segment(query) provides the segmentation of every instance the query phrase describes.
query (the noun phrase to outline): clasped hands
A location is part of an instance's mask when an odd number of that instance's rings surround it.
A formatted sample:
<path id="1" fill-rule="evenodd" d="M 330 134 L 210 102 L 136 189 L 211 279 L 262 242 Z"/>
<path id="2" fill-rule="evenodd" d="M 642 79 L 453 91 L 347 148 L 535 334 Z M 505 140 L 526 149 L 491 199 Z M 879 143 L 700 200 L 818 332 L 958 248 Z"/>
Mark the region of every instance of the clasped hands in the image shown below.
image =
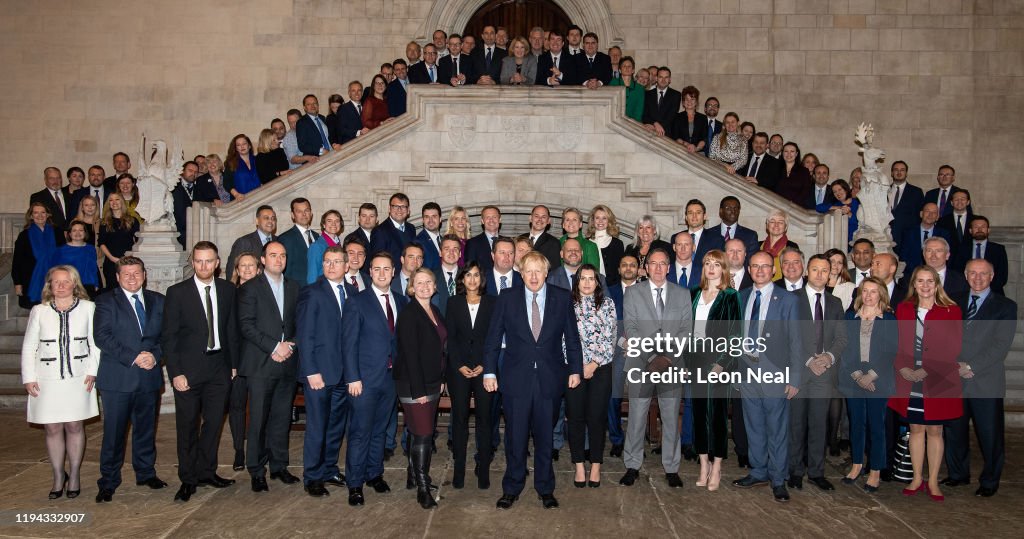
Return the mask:
<path id="1" fill-rule="evenodd" d="M 831 356 L 824 354 L 817 354 L 810 359 L 808 366 L 812 372 L 817 376 L 820 376 L 830 368 L 832 364 Z"/>
<path id="2" fill-rule="evenodd" d="M 483 382 L 484 389 L 489 392 L 496 392 L 498 388 L 497 378 L 485 378 Z M 571 374 L 568 379 L 568 387 L 571 389 L 576 388 L 581 382 L 581 378 L 579 374 Z"/>
<path id="3" fill-rule="evenodd" d="M 278 344 L 272 352 L 271 357 L 274 361 L 280 363 L 285 361 L 290 358 L 294 351 L 293 349 L 294 343 L 287 341 L 283 341 L 278 343 Z"/>
<path id="4" fill-rule="evenodd" d="M 923 368 L 919 369 L 912 369 L 908 367 L 903 367 L 899 372 L 904 379 L 911 382 L 918 382 L 924 380 L 927 375 L 927 373 Z"/>

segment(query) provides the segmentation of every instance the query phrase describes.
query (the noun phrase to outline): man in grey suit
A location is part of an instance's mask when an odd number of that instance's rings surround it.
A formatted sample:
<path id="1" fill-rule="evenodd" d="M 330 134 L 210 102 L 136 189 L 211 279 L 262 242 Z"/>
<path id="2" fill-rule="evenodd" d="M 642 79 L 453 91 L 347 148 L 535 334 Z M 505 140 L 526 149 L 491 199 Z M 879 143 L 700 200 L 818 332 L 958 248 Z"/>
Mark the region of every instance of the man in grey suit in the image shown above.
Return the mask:
<path id="1" fill-rule="evenodd" d="M 833 486 L 824 476 L 828 415 L 831 398 L 836 397 L 837 371 L 836 366 L 847 343 L 844 309 L 840 300 L 825 290 L 829 278 L 830 262 L 824 254 L 816 254 L 808 259 L 806 285 L 795 294 L 799 301 L 799 313 L 803 326 L 801 331 L 803 347 L 800 359 L 804 364 L 801 378 L 804 382 L 799 397 L 790 402 L 789 487 L 801 489 L 805 470 L 810 482 L 822 490 L 834 490 Z"/>
<path id="2" fill-rule="evenodd" d="M 743 404 L 744 424 L 748 440 L 748 456 L 751 469 L 748 475 L 732 483 L 735 487 L 746 488 L 771 484 L 775 501 L 788 502 L 790 497 L 785 484 L 788 469 L 789 401 L 798 394 L 803 364 L 799 320 L 799 300 L 796 296 L 773 283 L 771 279 L 774 269 L 773 256 L 760 250 L 751 257 L 749 265 L 753 286 L 741 292 L 741 304 L 744 315 L 744 339 L 748 344 L 759 338 L 761 345 L 745 346 L 739 367 L 748 375 L 740 387 Z M 761 379 L 751 379 L 750 373 L 762 375 Z"/>
<path id="3" fill-rule="evenodd" d="M 681 452 L 679 432 L 680 401 L 683 394 L 681 382 L 656 384 L 643 379 L 644 374 L 674 372 L 683 367 L 682 349 L 663 353 L 645 353 L 627 343 L 625 367 L 630 412 L 624 447 L 624 460 L 627 470 L 619 484 L 630 486 L 637 480 L 642 462 L 648 411 L 652 398 L 656 393 L 662 420 L 662 460 L 668 485 L 674 488 L 682 487 L 682 482 L 678 474 Z M 623 301 L 625 335 L 629 338 L 651 339 L 663 334 L 678 339 L 690 336 L 693 326 L 692 306 L 689 291 L 666 280 L 671 260 L 665 249 L 654 248 L 646 259 L 648 281 L 626 289 Z"/>
<path id="4" fill-rule="evenodd" d="M 243 253 L 250 253 L 257 256 L 261 255 L 264 245 L 276 239 L 275 235 L 277 220 L 275 209 L 268 205 L 261 205 L 256 212 L 256 230 L 251 233 L 239 237 L 232 245 L 225 270 L 226 279 L 230 280 L 233 273 L 235 260 Z"/>

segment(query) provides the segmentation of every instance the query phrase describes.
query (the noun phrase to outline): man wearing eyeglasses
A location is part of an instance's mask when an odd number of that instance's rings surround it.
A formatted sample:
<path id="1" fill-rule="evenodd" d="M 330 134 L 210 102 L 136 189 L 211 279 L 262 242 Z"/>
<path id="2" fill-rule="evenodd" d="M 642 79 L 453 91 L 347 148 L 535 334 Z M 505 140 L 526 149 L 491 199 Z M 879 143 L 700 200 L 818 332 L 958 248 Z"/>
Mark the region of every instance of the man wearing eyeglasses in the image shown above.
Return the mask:
<path id="1" fill-rule="evenodd" d="M 371 253 L 386 251 L 390 253 L 395 267 L 401 265 L 401 255 L 405 246 L 416 238 L 416 229 L 414 225 L 406 222 L 410 212 L 410 200 L 404 193 L 398 192 L 392 195 L 389 201 L 389 217 L 377 226 L 377 235 L 373 238 L 370 248 Z"/>

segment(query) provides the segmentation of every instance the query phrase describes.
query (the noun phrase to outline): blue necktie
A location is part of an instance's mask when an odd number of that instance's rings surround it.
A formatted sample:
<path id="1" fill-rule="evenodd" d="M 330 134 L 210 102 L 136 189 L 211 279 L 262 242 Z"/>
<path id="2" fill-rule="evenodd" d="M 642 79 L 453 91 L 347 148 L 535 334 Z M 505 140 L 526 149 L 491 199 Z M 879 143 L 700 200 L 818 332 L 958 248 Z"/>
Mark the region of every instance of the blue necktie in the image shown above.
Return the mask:
<path id="1" fill-rule="evenodd" d="M 337 288 L 339 292 L 339 308 L 343 310 L 344 305 L 345 301 L 345 292 L 343 284 L 337 284 Z"/>
<path id="2" fill-rule="evenodd" d="M 140 327 L 140 331 L 144 334 L 146 323 L 146 313 L 141 300 L 138 293 L 137 293 L 132 296 L 134 300 L 134 308 L 136 312 L 139 322 Z"/>
<path id="3" fill-rule="evenodd" d="M 434 66 L 430 66 L 428 70 L 429 72 L 429 76 L 431 83 L 437 82 L 436 81 L 435 69 Z"/>
<path id="4" fill-rule="evenodd" d="M 971 295 L 971 301 L 968 307 L 966 315 L 966 320 L 972 320 L 976 316 L 978 307 L 977 306 L 977 302 L 980 296 L 976 295 Z"/>
<path id="5" fill-rule="evenodd" d="M 500 283 L 499 292 L 504 290 L 508 288 L 507 276 L 502 276 L 500 279 Z"/>
<path id="6" fill-rule="evenodd" d="M 759 319 L 761 304 L 761 291 L 757 290 L 755 293 L 755 297 L 748 329 L 748 337 L 756 339 L 758 337 Z"/>
<path id="7" fill-rule="evenodd" d="M 328 138 L 323 128 L 319 118 L 310 116 L 316 126 L 318 131 L 320 134 L 322 141 L 323 148 L 327 151 L 331 151 L 331 146 L 329 142 Z"/>
<path id="8" fill-rule="evenodd" d="M 681 286 L 687 287 L 688 285 L 687 271 L 685 267 L 682 268 L 681 269 L 681 276 L 680 276 L 678 284 Z"/>
<path id="9" fill-rule="evenodd" d="M 979 242 L 980 243 L 976 243 L 976 249 L 974 258 L 977 259 L 984 258 L 982 257 L 981 248 L 981 243 Z"/>

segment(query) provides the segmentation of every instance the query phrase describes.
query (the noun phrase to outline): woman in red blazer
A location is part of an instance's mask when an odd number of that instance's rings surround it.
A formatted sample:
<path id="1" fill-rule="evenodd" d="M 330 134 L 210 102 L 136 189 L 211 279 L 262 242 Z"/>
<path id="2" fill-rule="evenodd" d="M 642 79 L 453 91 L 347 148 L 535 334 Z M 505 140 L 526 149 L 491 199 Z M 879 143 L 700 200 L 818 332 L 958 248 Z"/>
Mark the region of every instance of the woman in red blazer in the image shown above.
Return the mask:
<path id="1" fill-rule="evenodd" d="M 911 496 L 924 489 L 922 474 L 927 450 L 929 476 L 927 484 L 930 496 L 935 502 L 944 500 L 938 486 L 938 474 L 943 462 L 943 424 L 962 415 L 960 368 L 956 360 L 961 351 L 962 335 L 962 316 L 959 307 L 943 291 L 939 274 L 929 266 L 919 266 L 914 272 L 911 279 L 912 291 L 908 298 L 897 307 L 896 315 L 899 326 L 899 343 L 894 365 L 896 372 L 896 392 L 887 405 L 903 417 L 910 426 L 909 446 L 913 471 L 913 481 L 902 493 Z"/>

